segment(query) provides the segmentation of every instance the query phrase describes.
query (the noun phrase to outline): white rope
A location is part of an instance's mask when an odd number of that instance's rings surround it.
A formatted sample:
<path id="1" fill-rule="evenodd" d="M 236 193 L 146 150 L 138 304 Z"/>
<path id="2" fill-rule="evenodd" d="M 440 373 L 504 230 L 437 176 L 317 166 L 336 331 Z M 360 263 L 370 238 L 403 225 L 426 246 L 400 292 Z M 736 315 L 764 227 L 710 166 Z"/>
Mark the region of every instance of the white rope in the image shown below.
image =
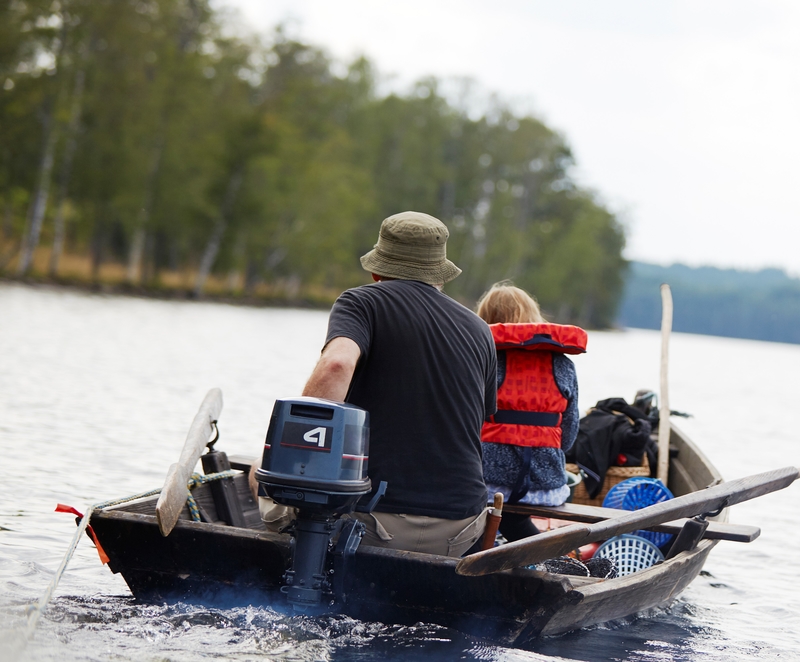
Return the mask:
<path id="1" fill-rule="evenodd" d="M 70 546 L 54 576 L 36 606 L 31 605 L 28 609 L 29 613 L 26 631 L 26 640 L 31 640 L 40 617 L 48 605 L 53 593 L 76 549 L 78 543 L 89 524 L 90 518 L 94 511 L 157 494 L 162 490 L 158 489 L 124 498 L 102 502 L 92 505 L 83 516 L 71 542 Z"/>
<path id="2" fill-rule="evenodd" d="M 32 638 L 39 620 L 46 608 L 68 564 L 72 557 L 81 538 L 89 524 L 90 518 L 94 511 L 125 503 L 139 499 L 157 495 L 161 492 L 161 487 L 150 491 L 119 499 L 110 500 L 92 505 L 83 516 L 68 550 L 50 583 L 36 605 L 29 605 L 28 610 L 28 619 L 25 636 L 26 643 Z M 219 473 L 204 475 L 194 474 L 188 483 L 190 487 L 200 484 L 235 476 L 235 471 L 227 470 Z"/>
<path id="3" fill-rule="evenodd" d="M 95 506 L 91 506 L 84 516 L 77 530 L 67 553 L 64 557 L 58 569 L 43 595 L 39 599 L 37 606 L 30 606 L 26 632 L 26 640 L 30 640 L 33 635 L 40 616 L 45 609 L 69 561 L 72 557 L 79 541 L 80 537 L 84 532 L 88 525 L 89 520 Z"/>

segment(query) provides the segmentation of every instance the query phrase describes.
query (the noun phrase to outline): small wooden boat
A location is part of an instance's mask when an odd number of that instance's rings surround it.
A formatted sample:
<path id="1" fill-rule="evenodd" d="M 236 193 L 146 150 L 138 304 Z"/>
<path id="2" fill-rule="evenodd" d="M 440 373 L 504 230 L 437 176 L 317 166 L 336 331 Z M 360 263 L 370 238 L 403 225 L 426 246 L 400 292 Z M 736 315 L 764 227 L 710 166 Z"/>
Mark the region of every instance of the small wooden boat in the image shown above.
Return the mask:
<path id="1" fill-rule="evenodd" d="M 436 623 L 505 645 L 522 647 L 539 638 L 621 618 L 670 603 L 698 576 L 708 555 L 720 539 L 749 542 L 760 534 L 757 528 L 727 524 L 727 510 L 721 510 L 712 520 L 699 542 L 659 564 L 626 576 L 608 579 L 557 574 L 521 567 L 472 577 L 455 572 L 460 559 L 358 545 L 357 549 L 334 549 L 328 557 L 333 596 L 321 608 L 363 620 L 403 624 L 422 622 Z M 162 535 L 156 513 L 157 495 L 93 512 L 90 523 L 107 556 L 111 570 L 122 575 L 134 596 L 142 600 L 194 599 L 269 605 L 292 611 L 281 591 L 292 552 L 290 536 L 266 531 L 248 487 L 247 472 L 252 461 L 231 457 L 235 476 L 229 480 L 243 512 L 238 527 L 223 522 L 210 483 L 197 485 L 192 491 L 203 521 L 194 521 L 188 507 L 182 507 L 173 530 L 166 537 Z M 676 496 L 690 494 L 723 481 L 714 466 L 682 432 L 672 426 L 669 488 Z M 623 512 L 570 503 L 558 508 L 509 506 L 505 509 L 566 521 L 596 523 Z M 658 524 L 651 530 L 679 533 L 686 519 Z"/>
<path id="2" fill-rule="evenodd" d="M 144 600 L 194 599 L 270 605 L 277 609 L 329 611 L 368 621 L 402 624 L 435 623 L 505 645 L 523 648 L 542 635 L 552 635 L 622 618 L 671 603 L 700 572 L 710 552 L 720 540 L 750 542 L 760 534 L 759 528 L 728 524 L 726 507 L 790 485 L 800 474 L 794 466 L 725 483 L 707 457 L 670 422 L 666 388 L 667 342 L 671 325 L 671 299 L 668 286 L 661 285 L 665 314 L 662 324 L 661 413 L 658 475 L 667 481 L 674 498 L 632 512 L 571 503 L 556 508 L 509 505 L 504 510 L 568 522 L 567 526 L 460 558 L 382 549 L 359 544 L 358 524 L 334 518 L 346 510 L 322 511 L 330 506 L 354 508 L 353 496 L 366 484 L 367 436 L 358 431 L 362 412 L 319 412 L 326 408 L 345 409 L 350 406 L 328 401 L 283 403 L 292 413 L 284 419 L 276 400 L 258 479 L 277 501 L 299 507 L 293 535 L 266 531 L 247 483 L 252 458 L 216 462 L 224 454 L 212 451 L 204 455 L 203 468 L 221 479 L 213 483 L 198 482 L 187 504 L 187 481 L 206 445 L 211 450 L 217 438 L 208 443 L 223 404 L 220 390 L 211 389 L 191 427 L 179 461 L 170 470 L 160 495 L 116 502 L 91 513 L 91 526 L 113 572 L 122 574 L 135 597 Z M 543 571 L 537 562 L 558 557 L 585 544 L 640 529 L 677 534 L 664 561 L 629 574 L 607 579 Z M 298 415 L 273 436 L 273 423 L 293 417 L 297 406 Z"/>

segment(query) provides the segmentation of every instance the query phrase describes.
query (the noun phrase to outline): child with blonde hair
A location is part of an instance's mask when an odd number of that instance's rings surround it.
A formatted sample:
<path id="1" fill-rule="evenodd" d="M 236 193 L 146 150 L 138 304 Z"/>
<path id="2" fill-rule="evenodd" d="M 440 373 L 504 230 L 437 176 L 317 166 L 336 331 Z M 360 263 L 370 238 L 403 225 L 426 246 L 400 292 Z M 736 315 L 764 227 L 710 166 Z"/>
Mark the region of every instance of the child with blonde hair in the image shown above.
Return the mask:
<path id="1" fill-rule="evenodd" d="M 577 378 L 574 365 L 567 355 L 586 352 L 587 333 L 578 327 L 545 322 L 535 298 L 509 281 L 503 281 L 492 286 L 479 301 L 476 313 L 490 325 L 498 356 L 498 411 L 484 423 L 481 436 L 485 482 L 490 493 L 501 492 L 508 503 L 554 506 L 563 504 L 569 496 L 565 467 L 565 452 L 571 448 L 578 433 L 579 419 Z M 528 516 L 504 513 L 499 531 L 509 542 L 539 533 Z"/>

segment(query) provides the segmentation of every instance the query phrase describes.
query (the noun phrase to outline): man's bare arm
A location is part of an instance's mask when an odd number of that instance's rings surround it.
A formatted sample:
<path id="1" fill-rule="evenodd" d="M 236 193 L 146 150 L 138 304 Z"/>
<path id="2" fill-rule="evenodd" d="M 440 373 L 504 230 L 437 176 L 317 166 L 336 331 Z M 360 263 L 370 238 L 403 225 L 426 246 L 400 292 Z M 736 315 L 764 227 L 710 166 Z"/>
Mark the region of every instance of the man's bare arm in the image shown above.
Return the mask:
<path id="1" fill-rule="evenodd" d="M 320 359 L 305 386 L 301 395 L 328 399 L 335 401 L 343 402 L 345 398 L 361 352 L 357 344 L 349 338 L 343 337 L 337 337 L 330 341 L 323 351 Z"/>

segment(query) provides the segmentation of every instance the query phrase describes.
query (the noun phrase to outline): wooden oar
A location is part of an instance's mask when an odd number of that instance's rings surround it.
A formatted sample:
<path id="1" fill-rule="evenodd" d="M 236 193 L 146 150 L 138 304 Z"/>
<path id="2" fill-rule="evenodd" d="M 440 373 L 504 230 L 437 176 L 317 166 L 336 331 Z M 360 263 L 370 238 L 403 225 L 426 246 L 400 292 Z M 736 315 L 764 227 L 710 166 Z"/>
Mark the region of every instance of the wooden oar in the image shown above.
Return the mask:
<path id="1" fill-rule="evenodd" d="M 190 427 L 178 462 L 170 466 L 167 476 L 156 506 L 156 516 L 162 536 L 168 536 L 176 523 L 187 499 L 187 483 L 195 466 L 210 438 L 213 428 L 212 423 L 218 420 L 222 407 L 222 391 L 218 388 L 213 388 L 206 395 Z"/>
<path id="2" fill-rule="evenodd" d="M 617 517 L 593 524 L 574 524 L 474 554 L 461 559 L 456 567 L 456 573 L 464 575 L 483 575 L 535 563 L 560 556 L 583 545 L 640 529 L 645 529 L 671 520 L 713 512 L 786 487 L 800 476 L 800 470 L 791 466 L 724 483 L 621 515 Z"/>

